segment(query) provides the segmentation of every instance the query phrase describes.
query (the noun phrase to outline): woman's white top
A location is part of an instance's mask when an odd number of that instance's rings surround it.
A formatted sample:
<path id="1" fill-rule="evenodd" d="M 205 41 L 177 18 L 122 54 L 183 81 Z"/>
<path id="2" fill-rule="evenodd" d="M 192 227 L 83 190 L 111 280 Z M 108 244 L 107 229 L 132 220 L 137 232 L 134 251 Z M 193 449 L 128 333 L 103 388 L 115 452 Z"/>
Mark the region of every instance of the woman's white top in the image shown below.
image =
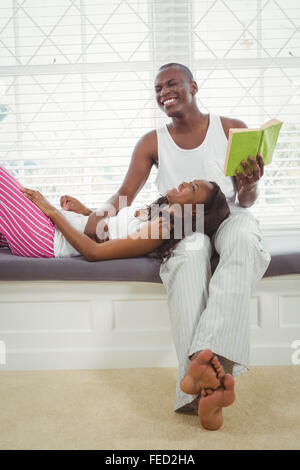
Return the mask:
<path id="1" fill-rule="evenodd" d="M 126 238 L 131 234 L 138 230 L 145 222 L 139 218 L 134 215 L 137 210 L 137 207 L 130 206 L 126 206 L 120 210 L 116 216 L 107 218 L 105 220 L 108 226 L 108 233 L 109 239 L 113 239 Z"/>
<path id="2" fill-rule="evenodd" d="M 109 217 L 104 219 L 107 223 L 108 229 L 107 236 L 111 239 L 126 238 L 140 228 L 146 222 L 135 216 L 134 215 L 138 207 L 128 206 L 121 209 L 116 216 Z M 55 228 L 54 241 L 54 254 L 56 258 L 79 256 L 81 255 L 65 238 L 58 228 Z M 88 216 L 68 211 L 62 210 L 59 210 L 72 226 L 82 233 L 84 232 L 86 224 L 88 220 Z"/>

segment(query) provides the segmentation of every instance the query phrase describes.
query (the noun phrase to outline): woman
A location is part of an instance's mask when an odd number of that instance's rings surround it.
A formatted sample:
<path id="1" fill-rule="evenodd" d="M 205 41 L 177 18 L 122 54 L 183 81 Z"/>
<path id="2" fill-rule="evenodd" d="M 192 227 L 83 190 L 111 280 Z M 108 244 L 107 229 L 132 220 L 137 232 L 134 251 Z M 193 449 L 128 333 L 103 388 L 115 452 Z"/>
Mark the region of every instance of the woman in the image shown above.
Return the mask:
<path id="1" fill-rule="evenodd" d="M 204 204 L 204 233 L 211 236 L 229 215 L 230 211 L 224 195 L 216 183 L 198 180 L 188 183 L 184 182 L 139 212 L 130 206 L 122 209 L 114 216 L 103 220 L 101 235 L 96 241 L 88 237 L 84 232 L 89 210 L 74 198 L 68 198 L 76 202 L 74 212 L 57 210 L 40 192 L 25 188 L 5 169 L 0 166 L 0 232 L 2 236 L 2 245 L 7 245 L 13 254 L 26 257 L 50 257 L 77 256 L 81 254 L 89 261 L 134 257 L 151 253 L 164 261 L 170 257 L 175 246 L 183 237 L 194 232 L 197 225 L 197 204 Z M 119 227 L 130 227 L 123 238 L 119 237 Z M 193 226 L 187 228 L 184 222 L 189 216 Z M 67 203 L 66 197 L 61 200 L 62 209 Z M 138 217 L 143 210 L 146 217 Z M 178 225 L 183 230 L 178 236 Z"/>

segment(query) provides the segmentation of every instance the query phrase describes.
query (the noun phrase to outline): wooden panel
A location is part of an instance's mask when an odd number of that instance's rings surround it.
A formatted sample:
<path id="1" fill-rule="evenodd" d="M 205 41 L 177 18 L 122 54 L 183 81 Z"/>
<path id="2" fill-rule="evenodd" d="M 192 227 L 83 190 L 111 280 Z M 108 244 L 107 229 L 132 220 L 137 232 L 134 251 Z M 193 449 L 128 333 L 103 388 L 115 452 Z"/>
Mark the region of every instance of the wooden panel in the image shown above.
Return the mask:
<path id="1" fill-rule="evenodd" d="M 0 285 L 0 341 L 6 345 L 6 365 L 0 363 L 0 370 L 56 369 L 139 367 L 165 367 L 177 365 L 170 327 L 166 293 L 162 284 L 130 282 L 65 282 L 49 281 L 19 282 L 2 281 Z M 300 275 L 263 279 L 253 293 L 250 304 L 251 346 L 251 365 L 260 364 L 264 365 L 290 364 L 293 351 L 292 341 L 300 339 Z"/>
<path id="2" fill-rule="evenodd" d="M 114 317 L 113 324 L 113 328 L 117 330 L 148 330 L 170 329 L 169 315 L 167 301 L 165 300 L 146 299 L 144 300 L 121 300 L 113 301 L 113 313 Z"/>
<path id="3" fill-rule="evenodd" d="M 280 295 L 279 298 L 279 324 L 280 328 L 300 328 L 300 295 L 292 296 L 294 295 Z"/>
<path id="4" fill-rule="evenodd" d="M 1 321 L 0 326 L 0 334 L 16 332 L 27 332 L 64 331 L 91 331 L 90 318 L 90 301 L 54 301 L 48 300 L 36 302 L 34 301 L 12 301 L 8 302 L 0 302 Z"/>

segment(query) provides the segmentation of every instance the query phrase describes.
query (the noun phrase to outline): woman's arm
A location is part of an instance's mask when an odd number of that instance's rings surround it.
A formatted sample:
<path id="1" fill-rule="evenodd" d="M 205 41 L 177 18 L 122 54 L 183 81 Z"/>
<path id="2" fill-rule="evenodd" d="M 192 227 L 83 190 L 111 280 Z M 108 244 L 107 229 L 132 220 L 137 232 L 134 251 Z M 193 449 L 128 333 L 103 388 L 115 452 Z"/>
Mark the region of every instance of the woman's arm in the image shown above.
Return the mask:
<path id="1" fill-rule="evenodd" d="M 70 244 L 80 253 L 88 260 L 89 260 L 94 250 L 94 246 L 99 245 L 88 236 L 74 228 L 60 212 L 55 209 L 51 212 L 48 215 Z"/>
<path id="2" fill-rule="evenodd" d="M 133 233 L 130 237 L 123 239 L 110 240 L 99 244 L 92 240 L 88 236 L 74 228 L 56 208 L 50 204 L 48 200 L 39 192 L 26 188 L 22 188 L 23 193 L 27 197 L 39 207 L 54 223 L 71 245 L 89 261 L 93 261 L 109 259 L 134 257 L 149 253 L 158 248 L 162 243 L 168 232 L 167 222 L 160 217 L 148 223 L 144 223 L 139 230 Z"/>
<path id="3" fill-rule="evenodd" d="M 89 261 L 94 261 L 110 259 L 135 257 L 151 253 L 160 247 L 164 240 L 164 235 L 167 231 L 164 227 L 162 218 L 144 224 L 141 228 L 126 238 L 120 239 L 110 240 L 94 247 L 90 256 Z"/>
<path id="4" fill-rule="evenodd" d="M 137 231 L 127 238 L 111 240 L 99 244 L 90 239 L 87 235 L 81 233 L 69 224 L 62 214 L 57 211 L 55 211 L 49 216 L 71 245 L 85 257 L 89 261 L 95 261 L 120 258 L 126 258 L 140 256 L 151 252 L 158 248 L 163 242 L 163 232 L 162 221 L 157 219 L 144 225 Z M 156 238 L 151 238 L 151 235 L 156 236 Z"/>
<path id="5" fill-rule="evenodd" d="M 67 211 L 69 211 L 88 216 L 92 213 L 92 210 L 91 210 L 77 199 L 74 197 L 67 195 L 63 195 L 65 196 L 61 196 L 60 201 L 61 208 Z"/>
<path id="6" fill-rule="evenodd" d="M 57 227 L 76 250 L 88 259 L 93 251 L 94 246 L 99 244 L 88 236 L 80 232 L 73 227 L 66 219 L 40 192 L 23 187 L 21 190 L 27 198 L 31 200 L 40 210 L 54 222 Z"/>
<path id="7" fill-rule="evenodd" d="M 120 205 L 120 200 L 123 197 L 117 192 L 112 196 L 98 209 L 90 214 L 89 215 L 87 223 L 85 228 L 84 233 L 91 237 L 91 238 L 96 239 L 97 235 L 97 228 L 98 224 L 102 219 L 116 215 L 125 204 Z M 127 205 L 126 201 L 125 205 Z M 126 200 L 127 201 L 127 197 Z"/>

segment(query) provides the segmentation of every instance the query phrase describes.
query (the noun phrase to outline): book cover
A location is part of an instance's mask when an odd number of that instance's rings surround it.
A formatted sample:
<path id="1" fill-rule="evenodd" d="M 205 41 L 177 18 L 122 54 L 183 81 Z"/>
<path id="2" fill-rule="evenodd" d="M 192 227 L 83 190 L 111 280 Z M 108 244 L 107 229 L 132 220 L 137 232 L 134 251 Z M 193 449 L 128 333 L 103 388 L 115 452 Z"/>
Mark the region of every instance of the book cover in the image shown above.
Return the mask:
<path id="1" fill-rule="evenodd" d="M 246 173 L 240 163 L 245 160 L 248 164 L 248 159 L 251 155 L 256 159 L 257 153 L 261 153 L 265 165 L 271 164 L 274 151 L 282 124 L 282 121 L 272 119 L 258 129 L 238 128 L 233 128 L 229 130 L 227 150 L 225 162 L 224 173 L 227 176 L 235 176 L 237 170 L 244 174 Z"/>

